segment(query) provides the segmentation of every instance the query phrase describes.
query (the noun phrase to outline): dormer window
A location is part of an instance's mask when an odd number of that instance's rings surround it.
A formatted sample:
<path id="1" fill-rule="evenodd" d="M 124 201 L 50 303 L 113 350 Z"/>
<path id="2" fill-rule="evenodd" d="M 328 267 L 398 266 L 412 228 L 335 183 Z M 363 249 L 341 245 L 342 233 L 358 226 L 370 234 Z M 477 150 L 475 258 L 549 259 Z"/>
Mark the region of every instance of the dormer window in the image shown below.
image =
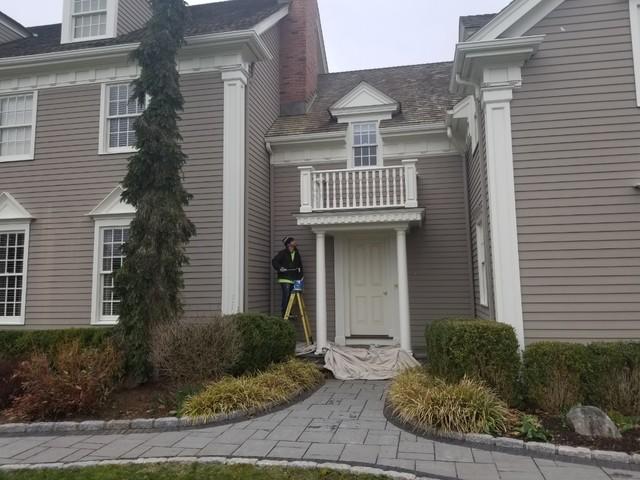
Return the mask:
<path id="1" fill-rule="evenodd" d="M 62 33 L 62 43 L 66 43 L 92 40 L 115 37 L 117 0 L 64 0 L 64 13 Z"/>
<path id="2" fill-rule="evenodd" d="M 353 131 L 353 161 L 354 167 L 366 167 L 377 166 L 378 160 L 377 122 L 365 122 L 361 123 L 355 123 L 352 125 Z"/>

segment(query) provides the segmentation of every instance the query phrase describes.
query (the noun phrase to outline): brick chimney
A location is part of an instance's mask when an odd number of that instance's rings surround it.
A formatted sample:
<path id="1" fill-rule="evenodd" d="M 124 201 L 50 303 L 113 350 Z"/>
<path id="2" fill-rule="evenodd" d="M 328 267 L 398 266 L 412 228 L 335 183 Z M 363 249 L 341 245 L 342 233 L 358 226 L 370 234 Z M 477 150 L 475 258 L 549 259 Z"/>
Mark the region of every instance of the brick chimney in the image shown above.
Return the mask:
<path id="1" fill-rule="evenodd" d="M 289 0 L 289 15 L 281 22 L 280 37 L 280 92 L 281 114 L 286 115 L 293 115 L 304 114 L 317 89 L 318 73 L 326 73 L 327 68 L 317 0 Z"/>

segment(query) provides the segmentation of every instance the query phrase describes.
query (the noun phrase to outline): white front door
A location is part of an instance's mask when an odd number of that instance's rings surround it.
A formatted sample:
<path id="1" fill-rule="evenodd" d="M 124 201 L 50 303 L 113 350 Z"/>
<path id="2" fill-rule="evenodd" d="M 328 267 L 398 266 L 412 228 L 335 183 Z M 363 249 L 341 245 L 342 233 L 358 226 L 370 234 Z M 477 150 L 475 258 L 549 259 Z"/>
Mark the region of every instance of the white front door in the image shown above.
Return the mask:
<path id="1" fill-rule="evenodd" d="M 347 308 L 350 336 L 374 337 L 379 336 L 389 336 L 391 332 L 390 323 L 393 316 L 392 310 L 394 302 L 394 276 L 390 269 L 390 243 L 388 235 L 369 235 L 348 238 L 348 283 Z"/>

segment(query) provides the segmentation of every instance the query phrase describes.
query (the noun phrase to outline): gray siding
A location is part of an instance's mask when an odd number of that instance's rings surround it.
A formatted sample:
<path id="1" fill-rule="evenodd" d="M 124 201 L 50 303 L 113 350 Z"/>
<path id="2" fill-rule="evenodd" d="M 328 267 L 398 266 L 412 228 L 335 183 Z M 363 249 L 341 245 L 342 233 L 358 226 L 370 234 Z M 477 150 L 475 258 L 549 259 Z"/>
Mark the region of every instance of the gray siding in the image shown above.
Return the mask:
<path id="1" fill-rule="evenodd" d="M 151 15 L 151 9 L 148 0 L 119 0 L 118 5 L 117 35 L 121 35 L 143 28 Z"/>
<path id="2" fill-rule="evenodd" d="M 8 191 L 34 216 L 29 251 L 26 314 L 26 328 L 51 328 L 90 325 L 94 223 L 87 215 L 124 177 L 127 155 L 98 155 L 100 85 L 65 87 L 39 90 L 38 104 L 35 161 L 0 163 L 0 191 Z M 195 196 L 187 212 L 199 231 L 187 250 L 192 264 L 185 269 L 185 291 L 186 315 L 195 316 L 219 309 L 220 302 L 222 171 L 222 107 L 223 89 L 219 74 L 196 74 L 182 77 L 182 84 L 186 103 L 181 126 L 189 161 L 185 171 L 186 187 Z"/>
<path id="3" fill-rule="evenodd" d="M 21 36 L 11 29 L 1 24 L 0 25 L 0 44 L 1 44 L 13 41 L 22 38 Z"/>
<path id="4" fill-rule="evenodd" d="M 270 263 L 271 251 L 270 159 L 265 146 L 265 134 L 279 114 L 279 29 L 276 26 L 262 36 L 274 59 L 256 64 L 248 86 L 247 112 L 248 116 L 246 183 L 246 255 L 247 262 L 246 287 L 246 311 L 269 312 L 272 276 Z"/>
<path id="5" fill-rule="evenodd" d="M 523 87 L 515 92 L 512 113 L 516 194 L 525 335 L 528 342 L 553 339 L 583 341 L 640 338 L 640 193 L 632 188 L 640 177 L 639 137 L 640 115 L 636 101 L 628 0 L 567 0 L 528 33 L 545 34 L 546 38 L 539 52 L 524 68 Z"/>
<path id="6" fill-rule="evenodd" d="M 424 349 L 424 330 L 427 324 L 434 320 L 451 317 L 469 317 L 473 315 L 473 303 L 471 279 L 469 273 L 469 250 L 462 164 L 461 156 L 445 156 L 420 159 L 418 163 L 419 181 L 419 206 L 426 209 L 425 223 L 421 228 L 412 230 L 408 237 L 411 326 L 414 348 L 419 351 Z M 313 322 L 315 304 L 315 237 L 309 227 L 297 227 L 294 215 L 298 213 L 300 181 L 296 166 L 274 167 L 272 191 L 273 211 L 273 252 L 281 249 L 281 239 L 286 235 L 292 235 L 298 239 L 305 266 L 306 299 Z M 328 337 L 331 342 L 335 337 L 335 295 L 332 240 L 329 236 L 327 240 L 327 288 Z M 344 168 L 344 164 L 318 166 L 322 169 Z M 274 292 L 274 310 L 279 306 L 279 292 Z"/>

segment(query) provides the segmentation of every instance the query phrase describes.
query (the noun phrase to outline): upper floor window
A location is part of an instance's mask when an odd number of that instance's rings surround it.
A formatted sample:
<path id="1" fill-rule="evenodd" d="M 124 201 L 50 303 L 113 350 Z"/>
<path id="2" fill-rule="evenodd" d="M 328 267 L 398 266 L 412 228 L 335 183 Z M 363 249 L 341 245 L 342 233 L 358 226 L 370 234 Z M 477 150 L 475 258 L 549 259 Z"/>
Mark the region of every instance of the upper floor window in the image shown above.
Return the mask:
<path id="1" fill-rule="evenodd" d="M 116 22 L 117 0 L 64 0 L 64 7 L 61 42 L 66 43 L 78 41 L 84 41 L 105 38 L 114 37 L 116 33 Z"/>
<path id="2" fill-rule="evenodd" d="M 132 88 L 129 83 L 104 85 L 103 96 L 103 117 L 101 123 L 101 153 L 114 153 L 131 152 L 135 150 L 135 146 L 137 141 L 134 126 L 135 119 L 142 114 L 146 106 L 131 99 Z"/>
<path id="3" fill-rule="evenodd" d="M 33 159 L 35 130 L 36 108 L 36 92 L 21 94 L 0 97 L 0 161 L 24 160 Z"/>
<path id="4" fill-rule="evenodd" d="M 377 129 L 377 122 L 367 122 L 365 123 L 354 123 L 352 127 L 353 129 L 353 161 L 354 167 L 368 167 L 378 165 L 378 152 Z"/>

